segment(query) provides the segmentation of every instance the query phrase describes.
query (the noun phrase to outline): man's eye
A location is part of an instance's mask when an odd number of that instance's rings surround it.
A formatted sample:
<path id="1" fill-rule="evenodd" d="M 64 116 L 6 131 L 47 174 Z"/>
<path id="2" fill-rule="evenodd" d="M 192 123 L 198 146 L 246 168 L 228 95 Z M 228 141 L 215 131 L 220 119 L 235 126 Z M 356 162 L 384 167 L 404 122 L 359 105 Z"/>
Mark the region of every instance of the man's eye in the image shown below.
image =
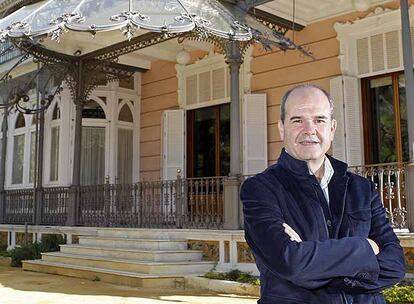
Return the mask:
<path id="1" fill-rule="evenodd" d="M 327 122 L 323 119 L 319 119 L 315 121 L 318 123 L 321 124 Z"/>
<path id="2" fill-rule="evenodd" d="M 302 121 L 298 119 L 294 120 L 293 119 L 292 123 L 301 123 Z"/>

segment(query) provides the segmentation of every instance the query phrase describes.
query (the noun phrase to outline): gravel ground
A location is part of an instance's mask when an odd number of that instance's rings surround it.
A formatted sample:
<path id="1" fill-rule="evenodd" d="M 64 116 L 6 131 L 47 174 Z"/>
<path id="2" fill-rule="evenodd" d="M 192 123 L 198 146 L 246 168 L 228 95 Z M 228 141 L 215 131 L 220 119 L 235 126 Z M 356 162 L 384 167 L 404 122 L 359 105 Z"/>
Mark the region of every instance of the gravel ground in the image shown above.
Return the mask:
<path id="1" fill-rule="evenodd" d="M 152 290 L 119 286 L 102 282 L 95 282 L 82 279 L 24 271 L 19 268 L 13 268 L 0 265 L 0 304 L 99 304 L 159 304 L 163 303 L 188 304 L 253 304 L 257 303 L 257 298 L 245 296 L 219 294 L 215 293 L 193 290 Z"/>

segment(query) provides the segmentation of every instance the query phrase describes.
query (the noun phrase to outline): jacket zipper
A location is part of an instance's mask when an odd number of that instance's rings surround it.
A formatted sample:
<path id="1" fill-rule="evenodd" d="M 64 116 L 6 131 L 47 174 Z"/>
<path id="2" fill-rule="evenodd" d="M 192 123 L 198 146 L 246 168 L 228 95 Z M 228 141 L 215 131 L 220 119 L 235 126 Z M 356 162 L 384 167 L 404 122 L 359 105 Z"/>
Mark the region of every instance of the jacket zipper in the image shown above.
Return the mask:
<path id="1" fill-rule="evenodd" d="M 319 199 L 318 194 L 315 188 L 314 189 L 315 185 L 312 185 L 313 187 L 314 192 L 316 197 L 318 201 L 318 207 L 320 208 L 323 218 L 324 225 L 327 235 L 328 239 L 330 238 L 330 234 L 327 226 L 326 219 L 323 208 L 322 207 L 320 203 L 319 204 Z"/>

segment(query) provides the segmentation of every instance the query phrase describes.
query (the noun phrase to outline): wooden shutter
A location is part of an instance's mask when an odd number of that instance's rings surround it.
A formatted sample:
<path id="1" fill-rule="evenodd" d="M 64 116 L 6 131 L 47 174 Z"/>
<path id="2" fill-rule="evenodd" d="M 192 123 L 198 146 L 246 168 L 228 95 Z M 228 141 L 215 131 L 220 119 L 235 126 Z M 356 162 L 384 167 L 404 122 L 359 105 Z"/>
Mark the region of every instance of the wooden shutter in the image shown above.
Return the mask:
<path id="1" fill-rule="evenodd" d="M 163 129 L 162 144 L 163 149 L 162 170 L 162 175 L 164 180 L 176 179 L 177 175 L 177 170 L 181 169 L 181 176 L 184 177 L 185 161 L 185 114 L 184 110 L 168 110 L 163 113 L 162 131 Z"/>
<path id="2" fill-rule="evenodd" d="M 244 94 L 243 109 L 243 173 L 246 175 L 259 173 L 267 167 L 267 115 L 266 94 Z"/>
<path id="3" fill-rule="evenodd" d="M 335 116 L 338 120 L 338 129 L 337 129 L 333 145 L 333 151 L 334 157 L 336 157 L 347 162 L 349 166 L 361 165 L 364 163 L 363 150 L 363 130 L 361 104 L 360 84 L 358 78 L 346 76 L 340 76 L 331 80 L 331 94 L 334 99 L 335 105 Z"/>

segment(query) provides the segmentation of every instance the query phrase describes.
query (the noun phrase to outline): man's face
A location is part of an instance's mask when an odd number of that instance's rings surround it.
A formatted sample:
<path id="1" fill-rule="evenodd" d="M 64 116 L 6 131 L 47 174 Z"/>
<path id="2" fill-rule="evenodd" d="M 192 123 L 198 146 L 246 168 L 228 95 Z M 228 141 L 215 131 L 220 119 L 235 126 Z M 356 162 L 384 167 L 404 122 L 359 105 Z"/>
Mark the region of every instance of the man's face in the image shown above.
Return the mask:
<path id="1" fill-rule="evenodd" d="M 315 88 L 301 88 L 293 91 L 288 98 L 286 105 L 285 122 L 279 121 L 278 125 L 281 138 L 284 142 L 284 145 L 289 154 L 297 159 L 309 162 L 322 162 L 325 154 L 330 147 L 336 128 L 336 121 L 331 119 L 329 102 L 326 96 L 319 90 Z"/>

